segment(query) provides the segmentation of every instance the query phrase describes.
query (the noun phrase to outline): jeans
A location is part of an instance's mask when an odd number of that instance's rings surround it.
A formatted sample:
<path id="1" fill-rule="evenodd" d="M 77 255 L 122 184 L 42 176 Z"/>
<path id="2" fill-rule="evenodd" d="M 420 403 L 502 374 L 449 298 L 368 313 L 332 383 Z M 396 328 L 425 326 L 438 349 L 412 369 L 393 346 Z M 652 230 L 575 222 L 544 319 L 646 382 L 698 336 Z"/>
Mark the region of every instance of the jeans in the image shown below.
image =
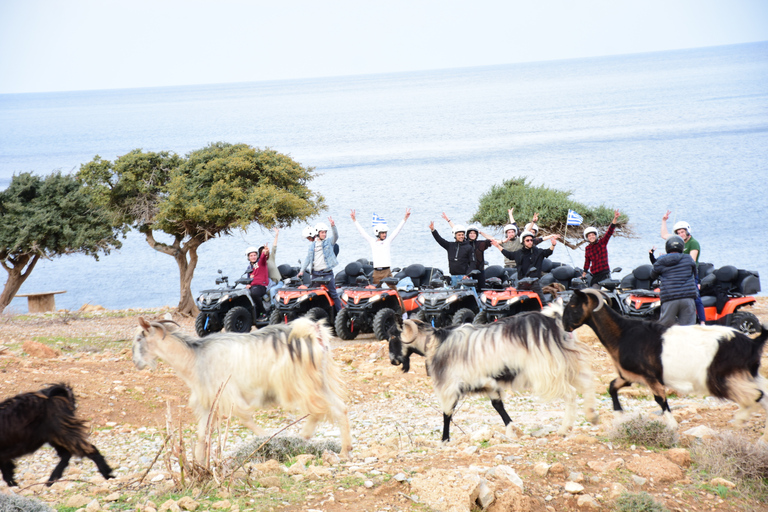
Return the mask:
<path id="1" fill-rule="evenodd" d="M 334 303 L 334 308 L 337 312 L 342 309 L 342 304 L 337 292 L 335 282 L 335 276 L 331 270 L 326 270 L 322 271 L 316 272 L 314 270 L 312 273 L 312 277 L 330 277 L 330 280 L 328 284 L 328 293 Z"/>

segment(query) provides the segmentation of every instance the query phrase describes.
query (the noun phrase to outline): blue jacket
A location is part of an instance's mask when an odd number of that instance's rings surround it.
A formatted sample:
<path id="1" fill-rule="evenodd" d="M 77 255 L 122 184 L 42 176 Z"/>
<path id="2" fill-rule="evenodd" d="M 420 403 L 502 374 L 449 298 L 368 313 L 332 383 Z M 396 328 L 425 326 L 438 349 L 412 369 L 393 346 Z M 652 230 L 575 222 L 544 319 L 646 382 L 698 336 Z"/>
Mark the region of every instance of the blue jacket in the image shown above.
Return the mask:
<path id="1" fill-rule="evenodd" d="M 332 237 L 326 237 L 326 239 L 322 241 L 323 249 L 323 253 L 329 270 L 335 267 L 338 263 L 334 250 L 334 245 L 338 239 L 338 232 L 336 226 L 331 226 L 332 233 Z M 314 258 L 315 245 L 319 239 L 318 239 L 309 245 L 308 253 L 301 268 L 301 273 L 310 268 L 311 271 Z"/>
<path id="2" fill-rule="evenodd" d="M 654 264 L 651 274 L 652 280 L 660 276 L 661 281 L 660 294 L 660 298 L 662 302 L 688 298 L 696 299 L 697 295 L 696 276 L 696 265 L 690 254 L 673 253 L 669 253 L 658 258 Z"/>

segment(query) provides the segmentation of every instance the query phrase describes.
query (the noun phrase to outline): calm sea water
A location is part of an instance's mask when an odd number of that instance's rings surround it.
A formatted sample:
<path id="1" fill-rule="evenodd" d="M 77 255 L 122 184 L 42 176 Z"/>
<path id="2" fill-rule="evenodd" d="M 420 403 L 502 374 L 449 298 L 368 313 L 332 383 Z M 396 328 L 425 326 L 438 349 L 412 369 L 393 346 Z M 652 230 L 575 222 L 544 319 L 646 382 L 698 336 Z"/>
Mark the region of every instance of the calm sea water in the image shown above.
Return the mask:
<path id="1" fill-rule="evenodd" d="M 455 222 L 469 220 L 483 192 L 509 177 L 528 176 L 534 183 L 572 191 L 572 198 L 584 203 L 619 208 L 628 214 L 638 238 L 615 238 L 609 246 L 611 264 L 628 269 L 647 262 L 647 249 L 664 244 L 658 234 L 662 215 L 668 209 L 673 211 L 671 222 L 687 219 L 702 247 L 702 261 L 759 270 L 764 283 L 768 272 L 766 244 L 768 204 L 768 42 L 638 55 L 396 74 L 203 86 L 15 95 L 0 95 L 0 189 L 7 186 L 14 172 L 31 171 L 45 175 L 57 169 L 70 173 L 97 154 L 110 160 L 135 148 L 185 153 L 214 141 L 241 142 L 285 152 L 303 164 L 315 167 L 319 175 L 310 185 L 324 195 L 340 230 L 341 264 L 369 255 L 368 247 L 351 224 L 349 210 L 355 208 L 365 227 L 373 211 L 395 225 L 409 206 L 414 212 L 392 248 L 395 266 L 418 262 L 447 268 L 445 253 L 432 239 L 427 226 L 432 219 L 445 236 L 450 231 L 439 215 L 444 210 Z M 139 234 L 131 234 L 121 250 L 99 259 L 73 255 L 39 263 L 19 293 L 68 290 L 56 298 L 58 308 L 76 309 L 88 302 L 110 308 L 153 307 L 178 303 L 178 271 L 172 259 L 151 249 Z M 249 231 L 204 243 L 193 283 L 194 292 L 212 286 L 218 268 L 235 277 L 246 267 L 245 247 L 271 240 L 272 235 L 255 225 Z M 297 226 L 281 231 L 277 262 L 295 263 L 307 253 Z M 559 244 L 552 259 L 583 264 L 583 251 L 570 251 Z M 486 253 L 490 264 L 501 263 L 501 255 L 493 248 Z M 10 307 L 26 312 L 25 299 L 14 299 Z"/>

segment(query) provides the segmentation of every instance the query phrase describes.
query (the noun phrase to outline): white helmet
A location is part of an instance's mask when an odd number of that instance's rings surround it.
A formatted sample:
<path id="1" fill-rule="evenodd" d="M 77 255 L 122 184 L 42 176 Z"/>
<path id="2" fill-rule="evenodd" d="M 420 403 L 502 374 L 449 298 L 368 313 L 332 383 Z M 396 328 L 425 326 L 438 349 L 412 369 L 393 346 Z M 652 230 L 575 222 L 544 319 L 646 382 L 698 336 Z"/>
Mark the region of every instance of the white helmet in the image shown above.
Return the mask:
<path id="1" fill-rule="evenodd" d="M 376 237 L 378 237 L 380 233 L 384 232 L 388 232 L 388 228 L 387 224 L 376 224 L 378 225 L 374 226 L 373 231 Z"/>
<path id="2" fill-rule="evenodd" d="M 520 235 L 520 239 L 521 243 L 523 242 L 525 238 L 529 236 L 533 238 L 535 238 L 535 234 L 527 230 L 526 230 Z"/>
<path id="3" fill-rule="evenodd" d="M 314 226 L 314 228 L 316 231 L 318 233 L 322 231 L 326 231 L 327 232 L 329 228 L 328 227 L 325 223 L 320 222 Z"/>
<path id="4" fill-rule="evenodd" d="M 507 231 L 511 230 L 515 231 L 515 234 L 517 234 L 518 230 L 516 226 L 513 224 L 508 224 L 504 226 L 503 231 L 506 236 Z"/>
<path id="5" fill-rule="evenodd" d="M 680 229 L 685 229 L 688 233 L 688 235 L 691 235 L 691 228 L 689 224 L 684 221 L 680 221 L 674 224 L 673 233 L 675 233 Z"/>
<path id="6" fill-rule="evenodd" d="M 466 234 L 466 229 L 463 225 L 457 224 L 455 224 L 452 230 L 454 237 L 457 233 L 462 232 Z"/>
<path id="7" fill-rule="evenodd" d="M 530 232 L 535 235 L 539 230 L 538 226 L 534 223 L 533 222 L 529 223 L 525 226 L 524 231 L 526 231 Z"/>
<path id="8" fill-rule="evenodd" d="M 585 229 L 583 233 L 583 236 L 585 240 L 588 240 L 588 234 L 593 233 L 597 236 L 598 234 L 598 230 L 594 227 L 589 227 Z"/>
<path id="9" fill-rule="evenodd" d="M 313 238 L 317 235 L 317 231 L 314 227 L 310 226 L 306 226 L 302 231 L 302 236 L 305 238 Z"/>
<path id="10" fill-rule="evenodd" d="M 260 249 L 253 246 L 251 246 L 246 249 L 246 256 L 247 256 L 251 253 L 258 253 Z"/>

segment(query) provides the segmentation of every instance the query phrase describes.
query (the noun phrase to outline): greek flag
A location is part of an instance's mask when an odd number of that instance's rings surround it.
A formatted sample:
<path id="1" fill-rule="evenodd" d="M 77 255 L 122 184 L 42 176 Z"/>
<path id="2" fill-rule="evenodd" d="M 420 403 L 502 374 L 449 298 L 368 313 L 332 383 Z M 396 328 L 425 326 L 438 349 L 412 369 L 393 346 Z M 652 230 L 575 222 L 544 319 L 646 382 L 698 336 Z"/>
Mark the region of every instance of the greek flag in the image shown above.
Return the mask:
<path id="1" fill-rule="evenodd" d="M 583 217 L 574 211 L 569 209 L 567 219 L 567 226 L 576 226 L 580 225 L 583 221 Z"/>
<path id="2" fill-rule="evenodd" d="M 372 222 L 372 227 L 376 227 L 378 225 L 386 225 L 386 222 L 384 218 L 380 217 L 375 213 L 373 213 Z"/>

